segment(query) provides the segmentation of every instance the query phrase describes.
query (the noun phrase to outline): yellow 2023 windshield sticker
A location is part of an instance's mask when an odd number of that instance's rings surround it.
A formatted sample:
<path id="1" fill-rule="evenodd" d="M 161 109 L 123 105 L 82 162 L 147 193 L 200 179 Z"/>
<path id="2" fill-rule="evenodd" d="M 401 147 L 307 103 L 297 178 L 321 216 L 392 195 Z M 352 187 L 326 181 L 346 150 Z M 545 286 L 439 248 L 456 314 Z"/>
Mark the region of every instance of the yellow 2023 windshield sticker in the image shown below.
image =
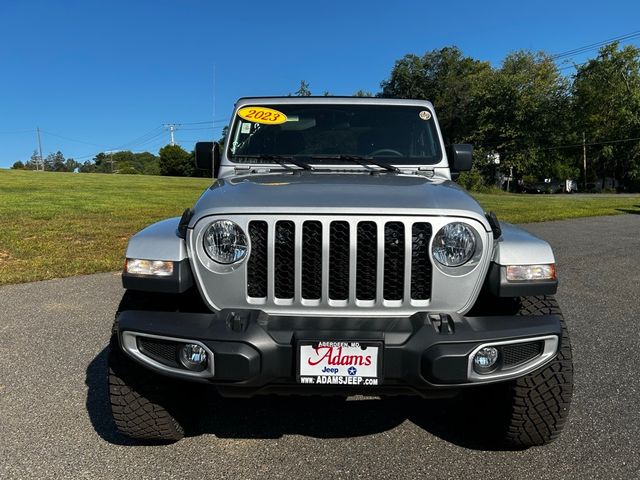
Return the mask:
<path id="1" fill-rule="evenodd" d="M 285 114 L 277 110 L 264 107 L 250 106 L 241 108 L 238 112 L 239 117 L 251 122 L 265 124 L 280 124 L 286 122 L 287 118 Z"/>

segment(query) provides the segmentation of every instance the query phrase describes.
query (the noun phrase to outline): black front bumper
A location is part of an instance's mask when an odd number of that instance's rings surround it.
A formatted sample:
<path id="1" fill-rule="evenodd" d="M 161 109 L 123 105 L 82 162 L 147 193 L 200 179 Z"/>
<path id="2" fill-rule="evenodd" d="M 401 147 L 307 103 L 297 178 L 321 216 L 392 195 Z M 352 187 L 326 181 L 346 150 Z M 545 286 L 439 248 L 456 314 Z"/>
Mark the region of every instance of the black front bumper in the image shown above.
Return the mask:
<path id="1" fill-rule="evenodd" d="M 315 385 L 305 386 L 297 383 L 296 374 L 297 345 L 301 341 L 344 341 L 375 342 L 382 345 L 381 385 L 375 391 L 401 392 L 408 390 L 425 395 L 432 395 L 475 383 L 468 379 L 469 354 L 483 343 L 551 336 L 561 337 L 560 317 L 556 315 L 524 316 L 469 317 L 447 314 L 417 313 L 410 317 L 303 317 L 272 316 L 259 311 L 248 310 L 214 313 L 192 313 L 137 311 L 124 311 L 119 315 L 118 333 L 128 332 L 199 341 L 208 347 L 215 355 L 215 375 L 205 380 L 215 385 L 224 396 L 249 396 L 259 393 L 327 393 L 335 389 L 339 392 L 345 392 L 344 388 Z"/>

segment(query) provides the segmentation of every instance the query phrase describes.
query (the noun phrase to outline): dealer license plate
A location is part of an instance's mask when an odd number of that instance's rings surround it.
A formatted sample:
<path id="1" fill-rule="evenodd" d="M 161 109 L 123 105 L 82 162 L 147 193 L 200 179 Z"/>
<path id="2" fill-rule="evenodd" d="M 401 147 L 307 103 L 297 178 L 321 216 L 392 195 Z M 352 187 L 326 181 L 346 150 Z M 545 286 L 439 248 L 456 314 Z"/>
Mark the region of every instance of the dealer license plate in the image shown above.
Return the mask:
<path id="1" fill-rule="evenodd" d="M 299 345 L 299 359 L 298 382 L 304 384 L 360 386 L 379 385 L 380 357 L 380 344 L 356 342 L 324 341 L 312 343 L 303 343 Z"/>

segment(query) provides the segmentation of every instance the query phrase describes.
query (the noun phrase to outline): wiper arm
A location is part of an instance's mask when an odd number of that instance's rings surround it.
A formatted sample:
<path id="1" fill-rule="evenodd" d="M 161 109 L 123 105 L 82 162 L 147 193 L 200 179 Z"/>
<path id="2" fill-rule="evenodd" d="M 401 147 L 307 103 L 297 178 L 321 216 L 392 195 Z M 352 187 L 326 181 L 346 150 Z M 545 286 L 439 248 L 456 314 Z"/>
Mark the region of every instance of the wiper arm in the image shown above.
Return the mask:
<path id="1" fill-rule="evenodd" d="M 315 170 L 312 166 L 306 163 L 296 159 L 292 156 L 279 155 L 273 154 L 258 154 L 254 155 L 234 155 L 235 158 L 253 158 L 267 162 L 274 162 L 279 164 L 287 168 L 289 168 L 287 164 L 292 164 L 302 169 L 307 170 Z"/>
<path id="2" fill-rule="evenodd" d="M 372 164 L 380 167 L 384 169 L 398 173 L 400 169 L 388 163 L 377 160 L 372 156 L 356 155 L 350 155 L 342 154 L 340 155 L 321 155 L 311 156 L 312 159 L 327 159 L 332 160 L 332 159 L 344 161 L 351 161 L 360 165 L 367 167 Z"/>

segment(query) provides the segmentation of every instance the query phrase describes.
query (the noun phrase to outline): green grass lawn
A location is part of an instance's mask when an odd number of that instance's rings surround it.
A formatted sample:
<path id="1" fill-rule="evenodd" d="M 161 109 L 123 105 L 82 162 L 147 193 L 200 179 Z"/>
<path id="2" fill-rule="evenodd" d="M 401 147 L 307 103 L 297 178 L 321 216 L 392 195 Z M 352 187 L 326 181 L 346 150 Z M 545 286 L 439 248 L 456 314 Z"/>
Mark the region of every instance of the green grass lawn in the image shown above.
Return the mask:
<path id="1" fill-rule="evenodd" d="M 535 195 L 529 194 L 482 194 L 474 193 L 473 195 L 486 211 L 493 211 L 497 214 L 498 219 L 513 223 L 529 223 L 574 218 L 632 213 L 640 214 L 640 194 L 635 195 L 597 194 L 590 195 L 574 194 Z"/>
<path id="2" fill-rule="evenodd" d="M 127 240 L 132 234 L 149 224 L 167 217 L 180 215 L 185 208 L 191 206 L 211 180 L 205 179 L 118 175 L 80 174 L 0 170 L 0 284 L 24 282 L 121 269 Z M 626 212 L 640 213 L 640 196 L 599 196 L 543 195 L 538 196 L 477 194 L 476 196 L 485 209 L 495 211 L 500 219 L 512 222 L 532 222 L 585 216 L 619 214 Z"/>
<path id="3" fill-rule="evenodd" d="M 193 204 L 211 180 L 203 179 L 124 175 L 84 174 L 0 170 L 0 284 L 24 282 L 121 269 L 128 237 L 146 225 L 167 217 L 180 215 L 185 208 Z"/>

